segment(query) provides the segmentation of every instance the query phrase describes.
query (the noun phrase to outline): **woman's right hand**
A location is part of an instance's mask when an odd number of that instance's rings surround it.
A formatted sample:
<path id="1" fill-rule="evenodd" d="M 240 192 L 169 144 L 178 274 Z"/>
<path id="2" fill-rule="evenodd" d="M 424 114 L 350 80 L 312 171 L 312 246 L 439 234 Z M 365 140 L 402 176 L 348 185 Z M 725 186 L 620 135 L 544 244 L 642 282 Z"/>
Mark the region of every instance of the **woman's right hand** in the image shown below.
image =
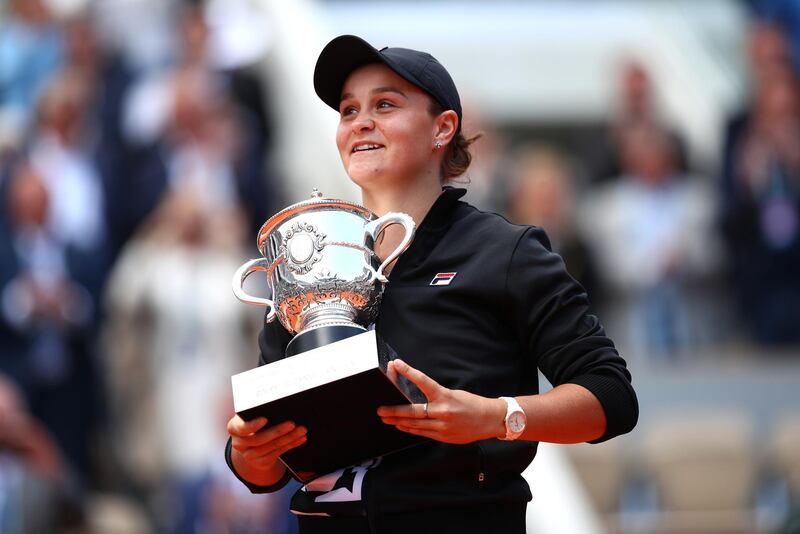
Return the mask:
<path id="1" fill-rule="evenodd" d="M 236 471 L 241 477 L 253 484 L 267 486 L 275 483 L 284 475 L 285 467 L 279 460 L 280 455 L 305 443 L 307 439 L 307 429 L 302 426 L 297 426 L 292 422 L 284 422 L 272 427 L 267 426 L 268 421 L 263 416 L 249 421 L 244 421 L 240 416 L 235 415 L 228 421 L 227 429 L 232 439 L 231 460 Z"/>

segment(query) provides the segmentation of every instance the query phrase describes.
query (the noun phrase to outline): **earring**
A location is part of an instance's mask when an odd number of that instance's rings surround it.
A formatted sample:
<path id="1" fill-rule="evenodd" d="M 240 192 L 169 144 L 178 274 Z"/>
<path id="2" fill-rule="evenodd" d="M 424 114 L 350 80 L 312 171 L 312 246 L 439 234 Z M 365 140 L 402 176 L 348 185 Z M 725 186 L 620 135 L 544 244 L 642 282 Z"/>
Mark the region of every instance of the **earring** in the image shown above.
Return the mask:
<path id="1" fill-rule="evenodd" d="M 440 149 L 442 147 L 442 143 L 441 142 L 437 140 L 434 145 L 436 150 Z"/>

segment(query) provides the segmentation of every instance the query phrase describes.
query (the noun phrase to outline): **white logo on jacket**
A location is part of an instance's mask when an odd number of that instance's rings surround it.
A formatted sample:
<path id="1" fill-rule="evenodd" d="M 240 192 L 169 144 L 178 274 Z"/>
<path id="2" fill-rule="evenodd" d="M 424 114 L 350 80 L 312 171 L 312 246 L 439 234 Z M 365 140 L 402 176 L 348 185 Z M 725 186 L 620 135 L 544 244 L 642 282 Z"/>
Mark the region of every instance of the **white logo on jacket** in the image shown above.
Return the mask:
<path id="1" fill-rule="evenodd" d="M 444 272 L 440 273 L 437 273 L 431 281 L 429 285 L 434 286 L 449 285 L 452 281 L 455 276 L 456 276 L 457 272 Z"/>

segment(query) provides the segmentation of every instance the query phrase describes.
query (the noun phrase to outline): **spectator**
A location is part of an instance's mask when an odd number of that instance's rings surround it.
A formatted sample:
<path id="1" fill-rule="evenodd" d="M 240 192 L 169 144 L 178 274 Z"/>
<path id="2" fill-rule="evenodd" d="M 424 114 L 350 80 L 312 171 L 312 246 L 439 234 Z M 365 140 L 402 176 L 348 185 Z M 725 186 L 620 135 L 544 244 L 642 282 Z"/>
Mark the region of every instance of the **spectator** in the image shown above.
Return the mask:
<path id="1" fill-rule="evenodd" d="M 125 104 L 123 126 L 128 143 L 143 155 L 134 165 L 135 169 L 118 174 L 111 168 L 107 173 L 115 204 L 120 208 L 111 212 L 113 217 L 128 217 L 127 221 L 114 222 L 114 226 L 123 229 L 116 240 L 119 245 L 134 231 L 135 227 L 155 206 L 168 185 L 173 183 L 176 172 L 184 173 L 190 165 L 195 176 L 204 166 L 227 175 L 226 179 L 214 181 L 216 187 L 225 187 L 224 197 L 236 199 L 245 210 L 251 231 L 255 233 L 274 207 L 266 163 L 266 141 L 269 133 L 263 105 L 254 101 L 254 95 L 261 94 L 252 77 L 241 70 L 224 72 L 216 68 L 209 59 L 209 31 L 202 9 L 197 6 L 187 6 L 181 12 L 179 38 L 175 61 L 168 69 L 145 76 L 132 88 Z M 201 155 L 215 160 L 199 161 Z"/>
<path id="2" fill-rule="evenodd" d="M 467 192 L 464 199 L 480 209 L 493 212 L 502 213 L 507 209 L 507 203 L 511 186 L 509 152 L 505 137 L 494 124 L 481 114 L 479 106 L 473 104 L 468 107 L 468 117 L 465 121 L 464 127 L 465 131 L 477 132 L 481 135 L 479 139 L 473 146 L 473 156 L 469 170 L 464 176 L 455 180 L 453 184 L 466 188 Z"/>
<path id="3" fill-rule="evenodd" d="M 785 34 L 777 24 L 762 20 L 755 20 L 748 29 L 745 41 L 745 55 L 748 61 L 749 75 L 748 83 L 750 94 L 744 107 L 736 112 L 728 121 L 726 128 L 722 160 L 722 177 L 723 195 L 729 195 L 733 183 L 734 149 L 739 143 L 739 139 L 753 107 L 753 100 L 767 82 L 769 75 L 777 69 L 786 68 L 791 64 L 791 53 L 789 43 Z"/>
<path id="4" fill-rule="evenodd" d="M 687 166 L 684 143 L 677 133 L 667 130 L 655 109 L 655 97 L 650 76 L 643 64 L 635 60 L 630 60 L 623 65 L 619 75 L 619 91 L 615 115 L 599 137 L 594 135 L 587 150 L 587 164 L 590 171 L 590 178 L 593 183 L 605 182 L 618 177 L 623 173 L 622 162 L 622 144 L 629 130 L 644 126 L 662 129 L 670 139 L 674 153 L 674 164 L 678 172 L 682 174 L 686 172 Z"/>
<path id="5" fill-rule="evenodd" d="M 113 418 L 111 436 L 128 478 L 147 494 L 161 497 L 169 510 L 179 510 L 177 517 L 160 517 L 160 531 L 190 532 L 203 513 L 202 502 L 214 465 L 223 462 L 218 445 L 224 441 L 225 425 L 221 422 L 230 402 L 230 375 L 245 369 L 248 353 L 245 334 L 253 325 L 247 321 L 247 309 L 231 297 L 229 281 L 241 260 L 245 226 L 241 208 L 218 194 L 219 189 L 197 178 L 184 177 L 176 182 L 137 236 L 125 246 L 108 285 L 109 322 L 107 332 L 109 383 Z M 221 179 L 225 176 L 208 172 L 204 179 Z"/>
<path id="6" fill-rule="evenodd" d="M 700 181 L 686 177 L 678 169 L 672 136 L 647 124 L 627 130 L 621 141 L 623 173 L 615 182 L 587 193 L 587 201 L 580 213 L 582 230 L 598 261 L 599 273 L 604 285 L 614 292 L 620 310 L 615 315 L 624 321 L 619 342 L 629 344 L 631 354 L 651 354 L 663 357 L 675 356 L 697 343 L 702 336 L 695 328 L 701 328 L 711 318 L 695 317 L 699 311 L 692 308 L 687 289 L 690 283 L 711 272 L 717 259 L 712 232 L 713 206 L 712 196 Z"/>
<path id="7" fill-rule="evenodd" d="M 575 228 L 575 182 L 572 169 L 563 156 L 554 149 L 546 147 L 532 147 L 523 151 L 517 160 L 509 203 L 509 217 L 514 223 L 535 225 L 544 229 L 550 238 L 553 250 L 562 256 L 571 275 L 583 285 L 594 303 L 598 301 L 600 288 L 597 281 L 594 263 L 585 244 Z"/>
<path id="8" fill-rule="evenodd" d="M 767 345 L 792 344 L 800 341 L 800 333 L 796 327 L 800 316 L 800 282 L 797 277 L 800 267 L 800 110 L 798 106 L 798 84 L 796 76 L 788 64 L 775 63 L 768 69 L 762 66 L 755 88 L 752 107 L 745 116 L 738 134 L 731 142 L 731 165 L 723 179 L 723 226 L 729 252 L 735 292 L 744 318 L 757 342 Z"/>
<path id="9" fill-rule="evenodd" d="M 83 523 L 83 510 L 68 465 L 58 446 L 42 423 L 30 414 L 20 391 L 8 377 L 0 373 L 0 530 L 5 534 L 21 534 L 33 532 L 54 532 L 77 527 Z"/>
<path id="10" fill-rule="evenodd" d="M 749 0 L 753 7 L 756 17 L 761 20 L 768 21 L 786 33 L 787 39 L 791 53 L 790 60 L 794 66 L 794 71 L 800 71 L 800 4 L 793 0 Z"/>
<path id="11" fill-rule="evenodd" d="M 36 103 L 43 88 L 52 73 L 61 65 L 64 46 L 60 29 L 54 24 L 46 2 L 42 0 L 9 0 L 6 16 L 0 23 L 0 149 L 17 148 L 23 141 L 23 135 L 29 126 L 33 116 Z"/>
<path id="12" fill-rule="evenodd" d="M 51 224 L 50 193 L 45 180 L 29 162 L 20 162 L 12 173 L 3 199 L 5 219 L 0 226 L 0 248 L 3 252 L 0 263 L 0 295 L 2 299 L 2 312 L 0 316 L 0 370 L 10 375 L 20 386 L 27 398 L 33 414 L 42 420 L 79 474 L 86 476 L 89 469 L 89 439 L 94 419 L 94 372 L 89 347 L 95 312 L 88 282 L 82 278 L 86 265 L 93 263 L 94 258 L 81 249 L 59 239 Z"/>
<path id="13" fill-rule="evenodd" d="M 52 232 L 64 243 L 86 251 L 99 252 L 104 246 L 105 236 L 103 187 L 92 160 L 86 121 L 92 89 L 91 82 L 78 70 L 67 70 L 52 79 L 45 90 L 38 107 L 38 115 L 30 146 L 30 157 L 34 165 L 43 178 L 50 193 L 49 205 L 51 210 L 50 221 Z"/>

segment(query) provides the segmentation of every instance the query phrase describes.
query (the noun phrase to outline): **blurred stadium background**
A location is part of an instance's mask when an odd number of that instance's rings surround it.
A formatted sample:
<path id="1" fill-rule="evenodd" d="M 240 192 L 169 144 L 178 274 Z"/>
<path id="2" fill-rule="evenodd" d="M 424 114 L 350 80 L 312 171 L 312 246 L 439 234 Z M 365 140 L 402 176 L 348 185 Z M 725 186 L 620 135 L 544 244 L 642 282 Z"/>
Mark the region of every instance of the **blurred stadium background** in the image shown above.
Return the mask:
<path id="1" fill-rule="evenodd" d="M 261 311 L 238 303 L 229 290 L 230 276 L 244 259 L 256 257 L 255 231 L 271 213 L 319 188 L 327 195 L 358 200 L 341 167 L 332 137 L 338 117 L 315 97 L 311 81 L 316 54 L 331 37 L 349 32 L 376 44 L 427 49 L 448 67 L 463 95 L 466 131 L 483 131 L 464 185 L 473 204 L 546 229 L 631 367 L 642 410 L 636 431 L 607 444 L 545 447 L 528 474 L 534 495 L 529 515 L 530 532 L 800 533 L 800 12 L 797 0 L 550 1 L 164 0 L 5 0 L 0 5 L 0 532 L 116 532 L 281 533 L 295 531 L 285 509 L 292 487 L 277 495 L 251 496 L 228 472 L 221 454 L 231 407 L 229 375 L 254 366 Z"/>

